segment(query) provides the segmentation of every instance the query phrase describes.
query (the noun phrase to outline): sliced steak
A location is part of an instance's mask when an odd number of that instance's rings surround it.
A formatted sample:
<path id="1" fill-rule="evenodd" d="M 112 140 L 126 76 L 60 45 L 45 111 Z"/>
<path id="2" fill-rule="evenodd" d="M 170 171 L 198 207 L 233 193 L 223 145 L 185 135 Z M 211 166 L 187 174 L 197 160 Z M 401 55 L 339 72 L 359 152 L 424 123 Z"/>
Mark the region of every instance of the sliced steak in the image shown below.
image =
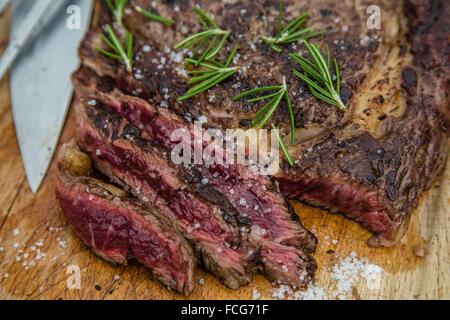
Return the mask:
<path id="1" fill-rule="evenodd" d="M 72 143 L 62 147 L 58 162 L 58 173 L 56 181 L 56 193 L 60 204 L 69 221 L 83 242 L 98 255 L 108 261 L 120 264 L 126 264 L 129 259 L 134 257 L 139 262 L 150 268 L 153 276 L 167 286 L 181 293 L 188 294 L 192 291 L 194 285 L 193 274 L 195 263 L 194 253 L 188 243 L 173 226 L 172 222 L 162 215 L 156 207 L 131 198 L 125 191 L 89 176 L 90 166 L 90 160 L 87 155 L 81 152 Z"/>
<path id="2" fill-rule="evenodd" d="M 235 214 L 226 219 L 228 223 L 236 221 L 240 227 L 242 242 L 241 246 L 259 258 L 257 262 L 272 280 L 297 286 L 303 286 L 312 279 L 316 264 L 307 254 L 314 251 L 316 243 L 315 237 L 294 220 L 295 214 L 290 206 L 276 191 L 276 186 L 266 177 L 254 175 L 248 168 L 236 165 L 224 166 L 191 166 L 183 175 L 192 192 L 198 193 L 213 204 Z M 184 124 L 175 115 L 163 112 L 159 113 L 150 105 L 140 99 L 123 96 L 119 97 L 97 93 L 95 97 L 89 97 L 86 101 L 97 101 L 94 107 L 86 107 L 86 115 L 79 118 L 88 118 L 90 123 L 97 123 L 97 131 L 105 127 L 122 127 L 118 125 L 111 125 L 119 115 L 126 117 L 135 126 L 133 130 L 124 129 L 122 135 L 113 131 L 105 134 L 113 140 L 105 143 L 103 149 L 96 143 L 86 138 L 85 123 L 79 123 L 81 144 L 96 158 L 103 160 L 99 167 L 114 165 L 114 161 L 105 156 L 114 146 L 127 144 L 135 146 L 129 155 L 117 154 L 120 161 L 136 158 L 141 160 L 124 163 L 120 167 L 135 168 L 140 172 L 148 172 L 148 167 L 139 167 L 140 163 L 147 162 L 148 158 L 154 157 L 155 150 L 148 149 L 143 153 L 146 144 L 153 142 L 169 150 L 175 142 L 171 141 L 170 133 Z M 109 115 L 101 114 L 105 105 L 114 113 Z M 155 168 L 167 172 L 166 165 L 160 164 Z M 177 202 L 173 196 L 167 200 L 170 206 Z M 128 142 L 121 142 L 119 137 L 128 135 Z M 116 170 L 111 174 L 110 169 L 104 170 L 108 175 L 117 175 Z M 131 181 L 122 175 L 122 180 Z M 140 135 L 138 127 L 144 130 Z M 151 197 L 148 201 L 158 201 Z M 151 178 L 147 177 L 140 184 Z M 291 271 L 286 273 L 287 267 Z M 190 130 L 189 126 L 183 129 Z M 98 119 L 102 119 L 101 124 Z M 129 184 L 134 182 L 124 182 Z"/>
<path id="3" fill-rule="evenodd" d="M 156 206 L 171 220 L 193 245 L 201 257 L 201 261 L 208 271 L 212 272 L 231 288 L 236 288 L 249 282 L 253 255 L 251 248 L 247 248 L 245 242 L 241 241 L 240 229 L 236 228 L 233 222 L 226 223 L 234 218 L 218 207 L 202 199 L 192 191 L 180 178 L 181 174 L 176 166 L 171 165 L 161 152 L 139 137 L 139 129 L 128 124 L 126 120 L 113 113 L 99 103 L 93 106 L 79 104 L 77 108 L 78 140 L 83 149 L 90 154 L 96 165 L 103 173 L 141 199 Z"/>

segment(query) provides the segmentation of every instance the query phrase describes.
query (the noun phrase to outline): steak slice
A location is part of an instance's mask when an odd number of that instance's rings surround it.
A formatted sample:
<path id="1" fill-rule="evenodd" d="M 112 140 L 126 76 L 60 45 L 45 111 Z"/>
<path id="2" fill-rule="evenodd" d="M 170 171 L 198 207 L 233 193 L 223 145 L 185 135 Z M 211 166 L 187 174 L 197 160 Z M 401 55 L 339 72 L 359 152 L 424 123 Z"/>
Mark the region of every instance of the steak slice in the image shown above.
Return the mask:
<path id="1" fill-rule="evenodd" d="M 90 160 L 87 155 L 78 150 L 73 142 L 63 146 L 58 159 L 58 173 L 56 181 L 56 194 L 60 204 L 69 221 L 82 241 L 98 255 L 108 261 L 120 264 L 126 264 L 129 259 L 133 257 L 141 263 L 150 268 L 152 275 L 166 286 L 186 295 L 192 291 L 194 285 L 193 274 L 195 259 L 192 249 L 184 238 L 174 228 L 172 222 L 162 215 L 157 208 L 134 199 L 130 198 L 126 192 L 89 176 L 90 169 Z"/>
<path id="2" fill-rule="evenodd" d="M 369 244 L 373 246 L 390 246 L 400 238 L 406 228 L 412 210 L 417 206 L 420 195 L 431 186 L 441 171 L 448 151 L 449 119 L 449 62 L 448 28 L 444 27 L 450 16 L 450 6 L 447 0 L 406 0 L 399 2 L 376 0 L 339 1 L 322 0 L 321 1 L 284 1 L 287 20 L 306 10 L 311 16 L 309 24 L 316 29 L 327 28 L 327 34 L 312 41 L 324 46 L 330 45 L 331 55 L 338 59 L 342 75 L 341 98 L 350 108 L 344 113 L 312 96 L 304 83 L 292 76 L 291 70 L 296 67 L 288 57 L 289 52 L 306 53 L 301 44 L 286 45 L 280 55 L 258 40 L 263 35 L 270 35 L 276 32 L 277 1 L 254 2 L 244 1 L 222 2 L 208 1 L 158 2 L 153 10 L 181 22 L 169 28 L 148 20 L 131 10 L 123 22 L 137 37 L 134 49 L 135 66 L 132 74 L 127 73 L 121 64 L 97 53 L 94 48 L 101 46 L 100 31 L 103 23 L 110 23 L 111 18 L 106 9 L 81 46 L 80 55 L 82 62 L 124 93 L 141 97 L 155 106 L 166 107 L 187 122 L 206 114 L 210 127 L 225 128 L 248 127 L 261 105 L 244 102 L 232 102 L 231 98 L 241 91 L 258 86 L 280 83 L 285 75 L 290 91 L 297 131 L 297 143 L 289 148 L 296 161 L 294 168 L 284 166 L 282 173 L 276 176 L 284 195 L 343 214 L 357 221 L 374 233 Z M 240 72 L 212 89 L 182 103 L 175 100 L 187 90 L 182 62 L 183 53 L 172 50 L 176 43 L 199 28 L 191 9 L 196 5 L 213 15 L 219 26 L 232 31 L 229 41 L 230 47 L 236 43 L 240 49 L 234 63 L 242 67 Z M 368 30 L 366 9 L 371 5 L 377 5 L 381 10 L 381 29 Z M 281 104 L 271 121 L 287 135 L 289 121 L 285 106 Z M 148 6 L 146 0 L 133 0 L 130 5 Z"/>
<path id="3" fill-rule="evenodd" d="M 315 250 L 316 238 L 293 219 L 295 214 L 285 200 L 274 190 L 275 186 L 267 177 L 256 176 L 243 166 L 208 166 L 189 167 L 190 176 L 185 174 L 188 184 L 194 187 L 194 191 L 199 193 L 205 198 L 217 205 L 228 208 L 228 212 L 234 212 L 241 231 L 242 239 L 247 241 L 242 243 L 244 248 L 249 248 L 259 258 L 256 262 L 260 265 L 271 280 L 302 287 L 312 279 L 316 263 L 306 254 Z M 106 152 L 85 135 L 87 125 L 79 123 L 82 144 L 91 154 L 97 153 L 101 156 L 93 157 L 105 160 L 98 166 L 102 169 L 105 165 L 111 167 L 115 160 L 105 159 L 105 154 L 120 143 L 120 136 L 128 136 L 128 144 L 137 145 L 129 156 L 117 154 L 120 160 L 138 158 L 139 162 L 129 162 L 122 167 L 135 168 L 141 172 L 146 172 L 148 168 L 139 167 L 139 163 L 146 162 L 146 158 L 153 157 L 154 149 L 143 153 L 145 143 L 140 137 L 144 136 L 146 141 L 155 141 L 169 150 L 173 143 L 169 134 L 183 124 L 175 115 L 159 113 L 151 117 L 150 112 L 157 110 L 140 99 L 123 96 L 119 97 L 98 93 L 93 97 L 89 97 L 86 101 L 96 101 L 95 107 L 86 107 L 86 116 L 81 115 L 80 118 L 90 118 L 90 123 L 102 122 L 97 125 L 98 129 L 105 127 L 105 123 L 111 124 L 119 114 L 129 119 L 135 126 L 133 130 L 124 130 L 123 134 L 109 132 L 106 136 L 113 137 L 112 141 L 105 143 L 107 150 Z M 108 107 L 115 115 L 101 115 L 104 106 Z M 102 170 L 109 175 L 118 175 L 108 170 Z M 158 165 L 159 170 L 167 171 L 163 165 Z M 167 199 L 169 204 L 177 201 L 173 198 Z M 146 131 L 138 134 L 140 127 Z M 138 119 L 146 119 L 145 123 L 138 121 Z M 199 183 L 207 179 L 207 183 Z M 144 180 L 150 180 L 147 176 Z M 124 182 L 129 184 L 134 182 Z"/>
<path id="4" fill-rule="evenodd" d="M 250 282 L 251 262 L 254 253 L 241 239 L 240 230 L 231 223 L 224 222 L 232 219 L 228 212 L 224 212 L 220 208 L 201 199 L 179 178 L 180 173 L 177 167 L 171 165 L 161 154 L 158 150 L 139 137 L 139 130 L 117 115 L 110 112 L 99 103 L 93 106 L 79 104 L 77 108 L 78 140 L 83 149 L 90 154 L 98 169 L 114 181 L 128 190 L 144 202 L 151 203 L 159 208 L 167 218 L 174 222 L 178 228 L 192 244 L 198 253 L 204 266 L 213 273 L 228 286 L 235 289 Z"/>

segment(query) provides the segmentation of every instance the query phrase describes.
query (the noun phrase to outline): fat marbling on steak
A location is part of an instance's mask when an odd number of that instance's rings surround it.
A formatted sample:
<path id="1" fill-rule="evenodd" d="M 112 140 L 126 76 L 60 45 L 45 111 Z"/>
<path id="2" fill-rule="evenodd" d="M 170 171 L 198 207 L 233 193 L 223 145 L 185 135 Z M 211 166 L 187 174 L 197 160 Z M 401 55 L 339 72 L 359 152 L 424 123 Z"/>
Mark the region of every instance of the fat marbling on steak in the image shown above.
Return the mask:
<path id="1" fill-rule="evenodd" d="M 56 181 L 56 194 L 60 204 L 69 221 L 83 242 L 98 255 L 108 261 L 119 264 L 126 264 L 130 258 L 134 258 L 141 263 L 149 267 L 154 277 L 170 288 L 182 293 L 189 294 L 194 287 L 193 272 L 195 264 L 194 254 L 190 246 L 181 234 L 176 230 L 171 221 L 161 214 L 159 209 L 150 204 L 146 204 L 131 197 L 123 190 L 90 176 L 91 164 L 89 157 L 78 149 L 73 141 L 63 146 L 58 157 L 58 173 Z"/>
<path id="2" fill-rule="evenodd" d="M 276 178 L 283 194 L 345 215 L 359 222 L 375 234 L 369 243 L 374 246 L 389 246 L 400 238 L 411 212 L 417 205 L 419 196 L 432 185 L 444 165 L 447 149 L 449 112 L 448 108 L 449 68 L 448 22 L 450 17 L 450 5 L 444 0 L 366 1 L 285 1 L 285 15 L 288 20 L 305 11 L 310 14 L 309 24 L 318 29 L 326 28 L 327 32 L 324 36 L 312 40 L 324 46 L 329 45 L 332 56 L 336 57 L 342 69 L 341 97 L 349 108 L 343 112 L 315 98 L 300 80 L 292 76 L 291 70 L 297 66 L 287 57 L 291 51 L 306 53 L 301 43 L 285 47 L 280 55 L 259 40 L 261 35 L 272 35 L 276 32 L 277 1 L 160 1 L 151 6 L 150 1 L 136 0 L 129 3 L 150 9 L 177 22 L 173 27 L 167 27 L 147 19 L 133 10 L 128 10 L 123 23 L 136 36 L 133 74 L 128 74 L 121 64 L 97 53 L 94 48 L 101 46 L 100 27 L 111 20 L 106 7 L 80 48 L 80 54 L 83 65 L 92 69 L 108 83 L 125 93 L 146 99 L 152 104 L 180 116 L 188 123 L 202 115 L 207 117 L 209 126 L 219 128 L 247 128 L 260 106 L 243 102 L 232 102 L 231 98 L 244 90 L 258 86 L 280 83 L 286 77 L 293 102 L 297 136 L 296 144 L 289 148 L 296 160 L 295 167 L 284 166 Z M 228 49 L 234 44 L 239 44 L 239 54 L 234 61 L 241 69 L 235 76 L 208 91 L 182 103 L 176 101 L 187 89 L 180 52 L 173 50 L 175 44 L 200 28 L 191 9 L 197 4 L 213 16 L 220 27 L 231 31 Z M 381 10 L 381 29 L 367 30 L 367 8 L 371 5 L 378 5 Z M 282 103 L 271 120 L 287 135 L 289 131 L 286 107 Z"/>

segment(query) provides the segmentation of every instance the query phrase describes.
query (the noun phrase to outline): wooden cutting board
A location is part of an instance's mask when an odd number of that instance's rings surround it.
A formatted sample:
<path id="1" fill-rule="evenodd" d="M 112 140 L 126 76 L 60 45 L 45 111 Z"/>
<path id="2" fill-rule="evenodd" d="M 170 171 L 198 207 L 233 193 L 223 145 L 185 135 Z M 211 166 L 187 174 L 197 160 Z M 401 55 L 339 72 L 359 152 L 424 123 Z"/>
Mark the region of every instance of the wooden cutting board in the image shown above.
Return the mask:
<path id="1" fill-rule="evenodd" d="M 8 80 L 4 79 L 0 85 L 0 299 L 181 299 L 185 297 L 169 291 L 157 282 L 150 279 L 147 269 L 133 262 L 125 267 L 108 264 L 93 254 L 82 245 L 67 222 L 55 199 L 53 181 L 55 170 L 54 162 L 38 194 L 33 195 L 29 190 L 22 165 L 11 115 Z M 424 196 L 418 209 L 414 212 L 408 232 L 403 240 L 393 248 L 371 249 L 366 246 L 366 240 L 371 235 L 356 224 L 335 215 L 297 203 L 293 204 L 306 227 L 314 231 L 320 241 L 315 256 L 319 266 L 317 274 L 317 285 L 325 289 L 327 296 L 331 297 L 336 283 L 329 269 L 353 251 L 361 258 L 365 258 L 384 269 L 378 282 L 369 285 L 363 278 L 353 285 L 349 298 L 360 299 L 450 299 L 450 189 L 450 165 L 448 165 L 439 183 Z M 272 285 L 261 276 L 257 276 L 249 286 L 236 290 L 227 289 L 211 276 L 199 270 L 196 273 L 196 279 L 201 279 L 189 299 L 251 299 L 253 290 L 257 290 L 263 298 L 270 298 Z M 74 116 L 70 113 L 63 133 L 62 142 L 71 139 L 74 131 Z M 0 21 L 0 47 L 4 47 L 7 41 L 8 13 Z M 80 287 L 69 289 L 67 284 L 74 278 L 68 272 L 72 268 L 80 268 Z"/>

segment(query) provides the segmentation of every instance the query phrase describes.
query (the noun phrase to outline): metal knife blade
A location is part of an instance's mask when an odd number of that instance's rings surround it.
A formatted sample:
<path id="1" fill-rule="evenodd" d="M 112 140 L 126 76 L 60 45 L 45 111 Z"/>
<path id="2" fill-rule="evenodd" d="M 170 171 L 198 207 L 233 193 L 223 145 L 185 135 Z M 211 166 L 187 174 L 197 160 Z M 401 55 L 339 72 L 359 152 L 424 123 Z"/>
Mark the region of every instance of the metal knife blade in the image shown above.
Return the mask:
<path id="1" fill-rule="evenodd" d="M 33 193 L 37 191 L 44 177 L 50 163 L 62 129 L 72 94 L 72 88 L 70 79 L 71 73 L 78 67 L 77 47 L 90 23 L 93 6 L 93 0 L 78 0 L 69 2 L 71 6 L 76 5 L 78 9 L 68 12 L 68 2 L 49 24 L 18 57 L 10 73 L 10 82 L 13 116 L 16 132 L 24 167 L 29 185 Z M 20 31 L 20 25 L 30 8 L 36 1 L 13 1 L 13 10 L 11 32 L 11 39 Z M 65 23 L 71 14 L 76 14 L 80 13 L 80 29 L 69 29 Z"/>

